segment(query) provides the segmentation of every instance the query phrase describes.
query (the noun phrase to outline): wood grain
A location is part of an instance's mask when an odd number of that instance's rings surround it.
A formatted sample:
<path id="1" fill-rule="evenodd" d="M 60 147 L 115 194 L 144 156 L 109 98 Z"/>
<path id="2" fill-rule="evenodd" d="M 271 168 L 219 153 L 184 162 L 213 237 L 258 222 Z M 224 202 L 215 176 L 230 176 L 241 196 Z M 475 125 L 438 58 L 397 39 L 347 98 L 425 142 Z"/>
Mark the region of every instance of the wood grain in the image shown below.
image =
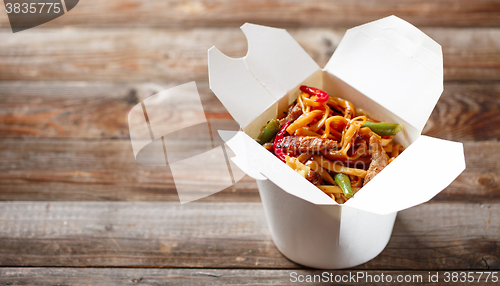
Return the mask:
<path id="1" fill-rule="evenodd" d="M 0 262 L 2 266 L 64 266 L 210 268 L 295 269 L 300 267 L 282 256 L 274 246 L 267 228 L 261 203 L 194 203 L 182 205 L 177 203 L 39 202 L 6 202 L 0 204 Z M 500 249 L 498 245 L 500 234 L 500 204 L 446 203 L 429 203 L 400 212 L 397 218 L 392 237 L 387 247 L 379 256 L 355 269 L 433 269 L 437 270 L 452 269 L 500 269 Z"/>
<path id="2" fill-rule="evenodd" d="M 48 27 L 58 27 L 68 25 L 82 27 L 171 27 L 238 26 L 246 22 L 251 22 L 282 27 L 311 26 L 341 26 L 348 27 L 361 24 L 394 14 L 418 26 L 500 26 L 500 20 L 498 16 L 500 5 L 496 0 L 478 0 L 474 1 L 458 0 L 437 1 L 427 0 L 420 1 L 414 0 L 406 1 L 388 0 L 378 1 L 372 0 L 366 1 L 358 0 L 354 1 L 344 0 L 329 1 L 325 0 L 310 2 L 304 1 L 284 0 L 276 1 L 266 0 L 252 1 L 248 0 L 242 1 L 221 0 L 211 1 L 162 1 L 146 2 L 138 0 L 113 0 L 104 2 L 97 0 L 82 1 L 66 15 L 44 25 Z M 0 27 L 8 28 L 9 26 L 3 4 L 0 9 Z"/>
<path id="3" fill-rule="evenodd" d="M 141 100 L 165 89 L 181 84 L 181 82 L 145 83 L 109 83 L 87 82 L 19 82 L 0 82 L 0 137 L 18 137 L 90 139 L 129 139 L 127 115 L 131 108 Z M 444 91 L 424 130 L 424 134 L 439 138 L 458 141 L 489 140 L 500 138 L 500 128 L 491 128 L 500 125 L 500 83 L 446 82 Z M 206 81 L 199 81 L 197 84 L 201 99 L 207 118 L 231 118 L 224 107 L 210 90 Z"/>
<path id="4" fill-rule="evenodd" d="M 355 271 L 351 270 L 306 270 L 302 269 L 284 270 L 258 270 L 236 269 L 165 269 L 155 268 L 151 269 L 135 268 L 61 268 L 54 267 L 48 268 L 27 268 L 14 267 L 10 268 L 0 268 L 0 283 L 12 285 L 104 285 L 163 285 L 167 283 L 171 285 L 254 285 L 297 285 L 303 280 L 302 286 L 308 277 L 317 283 L 325 283 L 344 280 L 341 285 L 353 286 L 378 281 L 375 285 L 383 286 L 396 285 L 394 281 L 406 279 L 413 282 L 413 285 L 430 286 L 451 285 L 443 281 L 452 273 L 446 274 L 446 271 L 411 271 L 391 270 L 386 271 L 368 270 Z M 473 271 L 466 271 L 466 275 L 470 274 L 471 283 L 458 285 L 498 285 L 491 273 L 486 283 L 486 272 L 482 275 Z M 430 279 L 429 274 L 433 277 L 437 276 L 439 282 Z M 349 280 L 350 275 L 356 277 Z"/>
<path id="5" fill-rule="evenodd" d="M 0 76 L 0 80 L 114 81 L 127 82 L 208 81 L 207 50 L 214 45 L 228 55 L 234 57 L 244 56 L 247 52 L 247 41 L 237 24 L 229 28 L 157 29 L 45 29 L 37 28 L 14 34 L 8 30 L 0 30 Z M 425 33 L 442 45 L 444 57 L 444 76 L 446 81 L 467 80 L 491 81 L 500 79 L 500 28 L 423 28 Z M 331 56 L 345 33 L 346 28 L 299 28 L 288 30 L 292 35 L 320 66 L 324 66 Z"/>
<path id="6" fill-rule="evenodd" d="M 0 143 L 0 152 L 3 159 L 0 169 L 0 193 L 3 200 L 83 200 L 100 201 L 104 200 L 135 201 L 179 201 L 174 182 L 169 167 L 154 167 L 139 165 L 134 158 L 130 140 L 77 141 L 67 140 L 53 140 L 39 141 L 2 139 Z M 236 189 L 231 187 L 204 199 L 206 201 L 259 201 L 255 183 L 253 179 L 246 177 L 236 184 Z"/>
<path id="7" fill-rule="evenodd" d="M 445 89 L 426 125 L 423 130 L 423 134 L 448 140 L 461 141 L 469 140 L 473 141 L 486 140 L 494 140 L 500 138 L 500 120 L 500 86 L 500 82 L 489 83 L 460 83 L 445 83 Z"/>
<path id="8" fill-rule="evenodd" d="M 80 201 L 179 201 L 169 167 L 149 167 L 138 164 L 134 159 L 130 142 L 126 140 L 107 140 L 91 141 L 44 139 L 34 140 L 12 139 L 1 139 L 0 144 L 0 157 L 3 161 L 0 165 L 0 200 L 7 201 L 25 200 Z M 434 200 L 449 201 L 491 201 L 500 199 L 500 143 L 496 141 L 486 141 L 482 142 L 468 142 L 464 144 L 467 169 L 448 187 L 434 198 Z M 255 181 L 247 176 L 235 185 L 235 189 L 230 188 L 206 198 L 201 201 L 260 201 Z"/>
<path id="9" fill-rule="evenodd" d="M 156 83 L 129 83 L 69 82 L 0 82 L 0 137 L 29 137 L 91 139 L 130 139 L 127 117 L 130 110 L 141 101 L 163 90 L 182 84 L 182 82 Z M 231 118 L 227 111 L 211 91 L 208 86 L 208 82 L 198 82 L 197 86 L 207 119 Z"/>
<path id="10" fill-rule="evenodd" d="M 320 66 L 326 65 L 348 28 L 394 14 L 419 27 L 443 47 L 445 90 L 424 130 L 424 135 L 464 142 L 467 170 L 430 202 L 399 213 L 389 245 L 377 258 L 353 269 L 375 275 L 383 273 L 392 275 L 423 274 L 425 281 L 417 285 L 443 285 L 444 271 L 439 272 L 441 283 L 428 283 L 427 273 L 441 270 L 500 270 L 500 128 L 500 10 L 500 2 L 496 0 L 408 0 L 332 0 L 307 1 L 285 0 L 234 1 L 226 0 L 195 1 L 85 0 L 66 15 L 39 27 L 15 34 L 11 31 L 4 5 L 0 4 L 0 202 L 0 285 L 164 285 L 271 285 L 290 285 L 290 273 L 319 274 L 323 272 L 304 268 L 283 257 L 272 242 L 254 180 L 246 176 L 234 186 L 194 203 L 180 205 L 169 167 L 146 167 L 135 163 L 129 139 L 126 113 L 138 102 L 164 89 L 193 80 L 197 81 L 207 118 L 231 118 L 208 88 L 207 49 L 214 45 L 230 57 L 241 57 L 247 53 L 247 41 L 238 27 L 247 22 L 286 28 Z M 473 285 L 497 285 L 482 281 Z M 350 269 L 331 273 L 348 274 Z"/>

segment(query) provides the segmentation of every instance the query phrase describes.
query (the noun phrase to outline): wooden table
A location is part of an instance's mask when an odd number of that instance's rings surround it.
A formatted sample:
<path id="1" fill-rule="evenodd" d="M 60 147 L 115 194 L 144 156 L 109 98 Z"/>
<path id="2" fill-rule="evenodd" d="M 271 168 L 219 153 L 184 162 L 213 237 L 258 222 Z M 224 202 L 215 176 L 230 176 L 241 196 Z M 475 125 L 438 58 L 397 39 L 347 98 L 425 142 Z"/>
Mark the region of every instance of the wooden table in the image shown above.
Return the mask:
<path id="1" fill-rule="evenodd" d="M 292 270 L 300 274 L 321 274 L 321 271 L 306 269 L 284 258 L 275 247 L 268 231 L 255 182 L 247 176 L 237 185 L 194 203 L 180 206 L 169 168 L 139 166 L 133 158 L 126 118 L 128 111 L 141 100 L 169 87 L 196 80 L 208 118 L 230 118 L 228 113 L 208 88 L 207 49 L 214 45 L 230 56 L 243 56 L 247 49 L 246 39 L 238 28 L 244 21 L 286 28 L 292 35 L 322 67 L 329 59 L 347 28 L 394 14 L 414 24 L 442 45 L 444 56 L 445 90 L 424 130 L 423 134 L 464 143 L 467 169 L 459 178 L 429 203 L 400 212 L 388 247 L 375 259 L 349 270 L 330 271 L 336 274 L 363 271 L 372 274 L 424 274 L 425 281 L 414 285 L 448 285 L 442 281 L 446 271 L 498 271 L 500 267 L 500 10 L 500 1 L 475 0 L 419 1 L 311 1 L 193 1 L 85 0 L 66 15 L 39 27 L 15 34 L 11 32 L 4 6 L 0 7 L 0 234 L 0 284 L 85 284 L 98 285 L 119 284 L 222 285 L 226 284 L 289 285 Z M 440 284 L 426 281 L 428 272 L 440 271 Z M 490 285 L 484 282 L 471 285 Z"/>

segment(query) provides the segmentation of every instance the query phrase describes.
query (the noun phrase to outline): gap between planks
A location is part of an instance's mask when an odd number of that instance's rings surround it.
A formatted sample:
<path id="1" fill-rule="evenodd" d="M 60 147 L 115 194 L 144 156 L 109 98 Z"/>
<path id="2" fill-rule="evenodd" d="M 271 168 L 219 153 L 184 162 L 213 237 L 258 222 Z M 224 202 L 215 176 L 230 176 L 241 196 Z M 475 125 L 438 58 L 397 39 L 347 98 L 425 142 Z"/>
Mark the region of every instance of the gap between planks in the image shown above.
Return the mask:
<path id="1" fill-rule="evenodd" d="M 131 83 L 93 82 L 52 82 L 0 81 L 0 96 L 3 100 L 0 104 L 0 137 L 47 138 L 101 139 L 112 138 L 127 139 L 129 135 L 127 115 L 132 107 L 148 97 L 161 91 L 185 82 Z M 424 129 L 423 134 L 439 138 L 458 141 L 490 140 L 500 138 L 500 129 L 491 127 L 500 125 L 500 81 L 489 83 L 466 82 L 445 82 L 444 91 Z M 198 81 L 197 85 L 206 116 L 210 119 L 231 119 L 230 115 L 210 89 L 207 81 Z"/>
<path id="2" fill-rule="evenodd" d="M 4 29 L 0 30 L 0 38 L 6 40 L 0 42 L 0 80 L 51 80 L 122 81 L 134 82 L 149 81 L 177 81 L 208 80 L 207 50 L 214 45 L 230 57 L 244 56 L 247 52 L 247 40 L 236 24 L 230 28 L 147 29 L 91 29 L 87 28 L 55 29 L 37 28 L 14 34 L 9 30 Z M 444 77 L 446 81 L 467 80 L 487 81 L 500 79 L 500 28 L 433 28 L 421 29 L 442 46 L 444 63 Z M 288 31 L 314 60 L 323 68 L 338 45 L 346 30 L 345 28 L 295 28 Z"/>
<path id="3" fill-rule="evenodd" d="M 164 285 L 167 281 L 169 285 L 267 285 L 298 285 L 298 275 L 304 275 L 301 279 L 306 279 L 306 275 L 317 275 L 321 277 L 326 272 L 326 277 L 335 276 L 353 275 L 358 278 L 358 272 L 363 273 L 363 277 L 369 275 L 376 276 L 385 276 L 384 282 L 375 283 L 380 286 L 395 285 L 395 282 L 387 282 L 387 275 L 396 281 L 398 274 L 405 278 L 408 274 L 410 279 L 414 279 L 414 285 L 431 286 L 450 285 L 444 282 L 447 271 L 383 270 L 363 270 L 359 271 L 345 270 L 259 270 L 237 269 L 226 270 L 216 269 L 206 269 L 202 270 L 192 269 L 148 269 L 126 268 L 19 268 L 0 268 L 0 282 L 16 285 L 90 285 L 138 285 Z M 467 269 L 459 272 L 471 273 L 476 285 L 481 281 L 481 285 L 497 285 L 490 276 L 489 282 L 485 281 L 486 273 L 481 278 L 479 273 Z M 371 282 L 366 278 L 360 278 L 360 280 L 347 282 L 341 285 L 358 285 Z M 437 275 L 439 282 L 431 282 L 429 275 Z M 320 281 L 329 282 L 328 280 L 318 280 L 316 282 Z"/>
<path id="4" fill-rule="evenodd" d="M 0 142 L 0 156 L 2 160 L 0 176 L 0 200 L 16 200 L 97 201 L 179 201 L 169 167 L 149 167 L 140 165 L 135 161 L 129 140 L 90 140 L 30 139 L 3 138 Z M 448 187 L 436 196 L 434 200 L 451 201 L 498 201 L 500 197 L 500 142 L 496 141 L 464 142 L 467 169 Z M 201 200 L 205 201 L 260 201 L 255 181 L 246 175 L 236 186 L 236 192 L 231 187 Z"/>
<path id="5" fill-rule="evenodd" d="M 0 202 L 0 265 L 5 266 L 25 266 L 42 267 L 46 266 L 113 267 L 228 268 L 294 269 L 303 268 L 282 256 L 273 244 L 265 220 L 262 205 L 258 203 L 191 203 L 182 205 L 177 203 L 75 202 Z M 428 203 L 399 212 L 390 242 L 384 251 L 374 259 L 353 269 L 434 269 L 438 270 L 453 269 L 500 269 L 500 203 Z"/>
<path id="6" fill-rule="evenodd" d="M 114 27 L 129 28 L 146 26 L 150 27 L 239 26 L 246 22 L 282 27 L 325 26 L 340 26 L 349 27 L 361 24 L 391 15 L 396 15 L 419 27 L 428 26 L 500 26 L 500 20 L 498 16 L 500 8 L 497 2 L 484 0 L 469 1 L 465 0 L 456 0 L 451 4 L 447 1 L 437 1 L 429 0 L 400 2 L 392 0 L 374 1 L 353 0 L 349 1 L 339 0 L 335 1 L 319 0 L 313 2 L 303 1 L 283 0 L 278 2 L 269 0 L 255 2 L 250 0 L 236 1 L 227 0 L 186 2 L 170 1 L 153 1 L 129 0 L 125 2 L 118 0 L 109 0 L 104 2 L 99 0 L 87 0 L 79 2 L 77 6 L 66 15 L 44 24 L 49 27 L 71 26 L 102 27 Z M 6 16 L 0 18 L 0 27 L 9 28 L 8 20 Z M 0 6 L 0 15 L 6 15 L 5 8 Z"/>

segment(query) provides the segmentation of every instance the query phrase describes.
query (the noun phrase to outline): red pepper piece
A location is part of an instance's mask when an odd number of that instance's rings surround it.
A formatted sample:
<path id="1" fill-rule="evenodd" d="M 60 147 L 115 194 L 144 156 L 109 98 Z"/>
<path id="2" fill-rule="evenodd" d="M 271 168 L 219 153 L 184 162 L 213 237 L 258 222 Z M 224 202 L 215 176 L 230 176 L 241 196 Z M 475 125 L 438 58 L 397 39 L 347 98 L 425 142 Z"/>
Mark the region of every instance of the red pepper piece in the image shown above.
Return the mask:
<path id="1" fill-rule="evenodd" d="M 285 162 L 285 159 L 286 157 L 283 151 L 283 149 L 277 148 L 279 149 L 275 149 L 275 153 L 276 157 L 278 157 L 281 161 Z"/>
<path id="2" fill-rule="evenodd" d="M 317 96 L 317 100 L 316 98 L 315 102 L 326 102 L 329 98 L 329 97 L 328 93 L 324 91 L 313 87 L 309 87 L 304 85 L 303 84 L 300 88 L 301 91 L 309 94 L 312 96 Z"/>
<path id="3" fill-rule="evenodd" d="M 276 135 L 273 143 L 273 147 L 275 155 L 282 161 L 285 162 L 285 155 L 282 148 L 278 148 L 277 145 L 283 140 L 284 136 L 287 132 L 286 130 L 290 123 L 291 122 L 286 122 L 288 123 L 284 124 Z"/>

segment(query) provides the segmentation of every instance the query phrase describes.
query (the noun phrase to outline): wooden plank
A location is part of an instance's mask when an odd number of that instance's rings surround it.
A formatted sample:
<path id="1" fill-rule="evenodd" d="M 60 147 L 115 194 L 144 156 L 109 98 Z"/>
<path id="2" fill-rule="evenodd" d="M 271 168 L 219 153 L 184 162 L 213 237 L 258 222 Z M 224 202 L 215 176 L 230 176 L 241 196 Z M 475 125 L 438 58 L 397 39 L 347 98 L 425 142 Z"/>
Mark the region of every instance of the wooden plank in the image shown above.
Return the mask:
<path id="1" fill-rule="evenodd" d="M 500 193 L 500 181 L 498 178 L 500 167 L 500 162 L 497 157 L 500 151 L 498 141 L 488 141 L 484 142 L 464 142 L 466 165 L 466 170 L 446 189 L 434 198 L 438 200 L 466 200 L 470 201 L 493 200 L 498 200 Z"/>
<path id="2" fill-rule="evenodd" d="M 214 45 L 229 56 L 244 56 L 247 51 L 247 41 L 237 24 L 231 28 L 155 29 L 33 29 L 14 34 L 8 30 L 0 30 L 0 72 L 0 80 L 50 80 L 150 82 L 155 81 L 208 81 L 207 66 L 207 50 Z M 500 79 L 500 28 L 423 28 L 425 32 L 443 46 L 445 79 L 449 81 L 458 80 L 479 80 L 484 81 Z M 299 28 L 288 30 L 320 66 L 324 66 L 338 45 L 346 30 L 345 28 Z"/>
<path id="3" fill-rule="evenodd" d="M 127 116 L 130 109 L 141 100 L 162 90 L 181 84 L 183 82 L 151 83 L 107 83 L 84 82 L 0 82 L 0 137 L 29 137 L 91 139 L 129 139 Z M 463 82 L 446 82 L 444 91 L 424 130 L 424 134 L 435 137 L 458 141 L 494 140 L 500 137 L 500 128 L 491 128 L 491 126 L 500 126 L 500 82 L 485 83 Z M 197 85 L 207 118 L 231 118 L 227 111 L 210 90 L 206 81 L 198 81 Z"/>
<path id="4" fill-rule="evenodd" d="M 140 165 L 135 161 L 130 141 L 124 140 L 84 141 L 62 140 L 46 140 L 42 141 L 4 139 L 0 140 L 0 156 L 3 160 L 0 169 L 0 193 L 3 200 L 94 200 L 145 201 L 179 201 L 174 182 L 169 167 L 154 167 Z M 255 181 L 249 177 L 245 177 L 236 185 L 236 189 L 231 187 L 202 200 L 206 201 L 259 201 Z"/>
<path id="5" fill-rule="evenodd" d="M 366 283 L 377 283 L 373 285 L 387 286 L 394 285 L 399 281 L 413 285 L 432 286 L 450 285 L 454 278 L 452 271 L 397 271 L 364 270 L 360 271 L 346 270 L 258 270 L 236 269 L 162 269 L 156 268 L 152 269 L 136 268 L 22 268 L 0 268 L 0 283 L 12 285 L 135 285 L 162 285 L 166 283 L 170 285 L 250 285 L 294 285 L 306 283 L 310 281 L 318 283 L 332 283 L 336 281 L 342 285 L 362 285 Z M 457 271 L 457 285 L 497 285 L 498 271 L 489 271 L 482 274 L 478 271 L 469 270 L 467 271 Z M 460 274 L 465 272 L 465 278 Z M 469 281 L 461 284 L 460 281 Z"/>
<path id="6" fill-rule="evenodd" d="M 135 84 L 119 83 L 79 82 L 19 82 L 0 82 L 0 137 L 29 137 L 93 139 L 130 139 L 127 117 L 132 107 L 148 97 L 166 89 L 182 84 L 182 82 L 156 83 L 139 83 Z M 226 109 L 209 89 L 208 81 L 196 83 L 207 119 L 231 118 Z"/>
<path id="7" fill-rule="evenodd" d="M 42 140 L 2 139 L 0 143 L 0 157 L 2 161 L 0 168 L 0 200 L 7 201 L 43 200 L 60 201 L 99 201 L 103 200 L 122 201 L 179 201 L 169 167 L 149 167 L 138 164 L 134 159 L 130 142 L 126 140 L 81 141 L 77 140 Z M 435 200 L 448 201 L 488 201 L 500 199 L 500 143 L 496 141 L 464 142 L 467 169 L 452 184 L 434 198 Z M 245 176 L 235 187 L 226 189 L 221 192 L 203 199 L 203 201 L 260 201 L 255 181 Z"/>
<path id="8" fill-rule="evenodd" d="M 193 203 L 182 205 L 174 203 L 42 202 L 0 202 L 0 265 L 5 266 L 68 266 L 208 268 L 296 269 L 301 267 L 282 256 L 274 246 L 267 228 L 261 203 Z M 444 270 L 448 269 L 491 270 L 500 268 L 500 250 L 498 246 L 500 234 L 500 203 L 479 204 L 467 203 L 429 203 L 399 212 L 391 240 L 386 248 L 379 256 L 355 269 L 427 269 Z"/>
<path id="9" fill-rule="evenodd" d="M 474 1 L 458 0 L 452 1 L 412 0 L 403 2 L 395 0 L 373 1 L 366 1 L 358 0 L 354 1 L 342 0 L 331 1 L 323 0 L 314 2 L 286 0 L 278 1 L 265 0 L 255 1 L 232 1 L 228 0 L 187 2 L 169 1 L 150 1 L 146 3 L 139 0 L 116 0 L 103 2 L 98 0 L 81 1 L 68 15 L 66 15 L 44 25 L 48 27 L 57 27 L 69 25 L 92 27 L 159 27 L 238 26 L 246 22 L 251 22 L 283 27 L 298 26 L 349 26 L 357 25 L 391 15 L 397 15 L 418 26 L 500 26 L 500 20 L 498 16 L 500 9 L 499 1 L 489 0 L 478 0 Z M 0 27 L 9 27 L 5 8 L 0 6 Z"/>
<path id="10" fill-rule="evenodd" d="M 497 82 L 491 84 L 483 83 L 451 83 L 447 82 L 444 87 L 445 89 L 432 114 L 423 130 L 423 134 L 448 140 L 461 141 L 469 140 L 473 141 L 482 140 L 494 140 L 500 138 L 500 128 L 492 128 L 492 126 L 500 126 L 500 93 L 500 84 Z"/>

